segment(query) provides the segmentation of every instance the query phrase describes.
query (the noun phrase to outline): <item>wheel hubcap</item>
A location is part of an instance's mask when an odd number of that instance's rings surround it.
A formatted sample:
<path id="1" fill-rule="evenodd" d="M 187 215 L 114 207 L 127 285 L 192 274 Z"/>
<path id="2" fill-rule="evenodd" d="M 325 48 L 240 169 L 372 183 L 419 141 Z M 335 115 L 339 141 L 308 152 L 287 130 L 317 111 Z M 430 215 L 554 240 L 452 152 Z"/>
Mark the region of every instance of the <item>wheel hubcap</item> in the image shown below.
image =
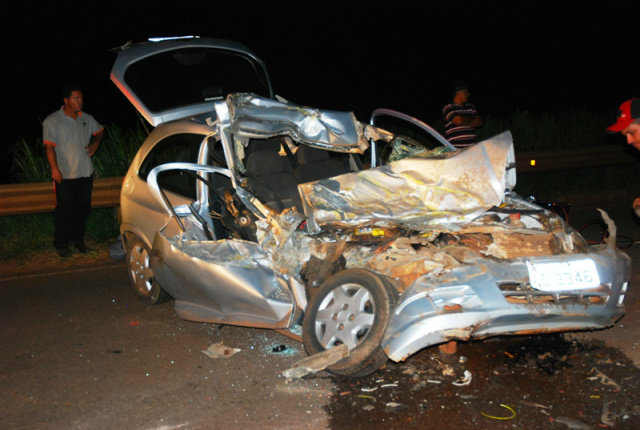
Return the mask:
<path id="1" fill-rule="evenodd" d="M 143 246 L 137 245 L 133 247 L 129 261 L 130 272 L 136 288 L 137 290 L 142 296 L 147 297 L 151 293 L 152 287 L 152 271 L 149 264 L 149 254 Z"/>
<path id="2" fill-rule="evenodd" d="M 346 284 L 334 289 L 324 298 L 319 307 L 315 323 L 315 333 L 322 346 L 327 349 L 340 344 L 346 344 L 349 350 L 355 348 L 358 343 L 362 341 L 374 323 L 375 315 L 375 305 L 368 290 L 360 285 L 356 284 Z"/>

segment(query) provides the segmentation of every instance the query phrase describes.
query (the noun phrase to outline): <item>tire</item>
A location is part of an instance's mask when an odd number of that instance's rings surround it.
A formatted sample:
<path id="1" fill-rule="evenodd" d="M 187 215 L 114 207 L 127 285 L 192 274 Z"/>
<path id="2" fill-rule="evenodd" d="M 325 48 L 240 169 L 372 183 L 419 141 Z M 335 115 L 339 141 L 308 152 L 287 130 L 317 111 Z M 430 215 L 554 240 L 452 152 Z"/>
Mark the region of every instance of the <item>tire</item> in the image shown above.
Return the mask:
<path id="1" fill-rule="evenodd" d="M 390 315 L 396 305 L 397 294 L 393 287 L 384 278 L 366 270 L 358 269 L 348 269 L 333 275 L 320 286 L 318 292 L 310 301 L 304 316 L 303 327 L 303 341 L 308 354 L 312 355 L 341 344 L 346 343 L 351 354 L 327 369 L 330 372 L 337 375 L 355 377 L 365 376 L 378 370 L 388 359 L 380 345 L 382 338 L 387 327 Z"/>
<path id="2" fill-rule="evenodd" d="M 126 256 L 127 272 L 130 284 L 137 297 L 142 301 L 148 304 L 153 305 L 165 302 L 171 298 L 160 286 L 154 279 L 152 270 L 150 266 L 150 252 L 144 243 L 136 235 L 131 235 L 126 242 Z"/>

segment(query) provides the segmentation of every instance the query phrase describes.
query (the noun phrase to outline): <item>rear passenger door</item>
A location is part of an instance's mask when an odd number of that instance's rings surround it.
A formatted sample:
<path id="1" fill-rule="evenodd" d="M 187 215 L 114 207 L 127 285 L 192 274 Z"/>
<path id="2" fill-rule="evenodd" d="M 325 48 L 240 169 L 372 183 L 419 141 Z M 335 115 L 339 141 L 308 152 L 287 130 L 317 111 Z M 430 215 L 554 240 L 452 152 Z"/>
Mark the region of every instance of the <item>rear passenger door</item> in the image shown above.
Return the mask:
<path id="1" fill-rule="evenodd" d="M 134 233 L 150 247 L 156 232 L 164 226 L 168 219 L 166 212 L 156 203 L 147 185 L 147 178 L 152 169 L 160 165 L 170 162 L 185 162 L 198 163 L 204 151 L 203 144 L 206 144 L 207 134 L 180 132 L 160 136 L 143 158 L 136 172 L 129 178 L 129 173 L 123 185 L 123 201 L 122 210 L 123 228 Z M 169 171 L 158 178 L 170 202 L 175 206 L 188 204 L 198 199 L 199 191 L 202 187 L 195 178 L 183 172 Z"/>

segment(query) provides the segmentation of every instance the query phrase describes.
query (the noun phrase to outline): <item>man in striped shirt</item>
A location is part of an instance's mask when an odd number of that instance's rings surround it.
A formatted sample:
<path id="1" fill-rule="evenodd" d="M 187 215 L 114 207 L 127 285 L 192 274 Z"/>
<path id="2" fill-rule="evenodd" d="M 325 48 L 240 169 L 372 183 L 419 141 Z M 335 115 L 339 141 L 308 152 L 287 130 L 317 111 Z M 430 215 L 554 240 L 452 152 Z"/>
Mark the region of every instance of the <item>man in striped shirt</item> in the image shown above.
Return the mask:
<path id="1" fill-rule="evenodd" d="M 442 115 L 445 126 L 446 137 L 449 142 L 457 148 L 464 148 L 476 143 L 476 128 L 483 126 L 483 121 L 474 105 L 468 102 L 470 94 L 466 82 L 462 81 L 455 81 L 452 86 L 452 92 L 453 98 L 452 103 L 446 105 L 443 109 Z"/>

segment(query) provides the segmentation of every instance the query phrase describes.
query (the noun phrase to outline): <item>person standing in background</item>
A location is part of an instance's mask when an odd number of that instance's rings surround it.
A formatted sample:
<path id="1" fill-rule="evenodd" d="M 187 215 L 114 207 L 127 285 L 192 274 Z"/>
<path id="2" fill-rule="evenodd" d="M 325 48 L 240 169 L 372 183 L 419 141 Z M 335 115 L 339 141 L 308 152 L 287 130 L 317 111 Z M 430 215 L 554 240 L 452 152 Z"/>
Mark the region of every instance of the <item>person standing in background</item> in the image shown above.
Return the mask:
<path id="1" fill-rule="evenodd" d="M 79 252 L 86 254 L 91 251 L 84 243 L 85 225 L 90 215 L 94 168 L 92 159 L 104 137 L 104 128 L 90 115 L 82 111 L 83 105 L 83 95 L 81 89 L 74 85 L 66 85 L 63 90 L 63 105 L 61 109 L 49 115 L 43 122 L 43 141 L 53 180 L 56 198 L 56 206 L 54 218 L 54 246 L 61 257 L 71 257 L 73 245 Z"/>
<path id="2" fill-rule="evenodd" d="M 608 131 L 617 133 L 618 132 L 625 136 L 628 144 L 633 146 L 640 151 L 640 99 L 636 98 L 631 99 L 626 101 L 619 107 L 616 123 L 607 128 Z M 636 198 L 634 201 L 632 206 L 636 215 L 640 217 L 640 198 Z"/>
<path id="3" fill-rule="evenodd" d="M 451 144 L 457 148 L 464 148 L 476 143 L 476 129 L 483 125 L 483 121 L 476 108 L 473 104 L 469 103 L 470 92 L 466 81 L 455 81 L 452 86 L 452 102 L 448 104 L 443 108 L 442 115 L 445 126 L 446 138 Z"/>

